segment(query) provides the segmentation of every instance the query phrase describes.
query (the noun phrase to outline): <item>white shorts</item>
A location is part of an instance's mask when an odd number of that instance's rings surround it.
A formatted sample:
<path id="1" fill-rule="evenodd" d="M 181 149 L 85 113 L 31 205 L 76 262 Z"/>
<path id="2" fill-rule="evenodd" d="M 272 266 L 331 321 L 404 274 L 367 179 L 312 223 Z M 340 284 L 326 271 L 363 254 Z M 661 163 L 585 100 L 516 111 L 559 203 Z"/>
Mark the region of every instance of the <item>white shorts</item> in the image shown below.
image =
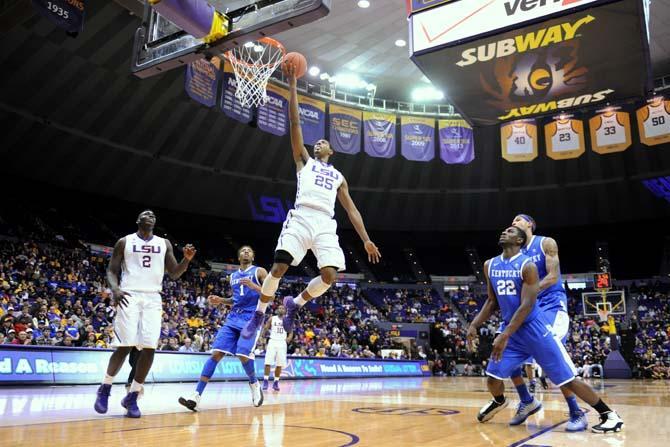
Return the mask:
<path id="1" fill-rule="evenodd" d="M 268 343 L 265 356 L 265 365 L 268 365 L 282 368 L 287 366 L 287 344 L 285 341 L 271 340 Z"/>
<path id="2" fill-rule="evenodd" d="M 290 210 L 283 225 L 276 249 L 288 252 L 294 258 L 291 265 L 295 266 L 299 265 L 308 250 L 312 250 L 317 260 L 318 268 L 329 267 L 335 267 L 339 272 L 346 269 L 344 253 L 339 245 L 339 239 L 337 235 L 337 222 L 326 213 L 306 207 L 301 207 L 298 209 Z"/>
<path id="3" fill-rule="evenodd" d="M 140 349 L 145 348 L 156 349 L 159 341 L 162 321 L 162 299 L 160 294 L 155 292 L 141 292 L 129 291 L 128 303 L 125 307 L 118 306 L 116 316 L 113 323 L 114 333 L 113 347 L 134 346 Z"/>

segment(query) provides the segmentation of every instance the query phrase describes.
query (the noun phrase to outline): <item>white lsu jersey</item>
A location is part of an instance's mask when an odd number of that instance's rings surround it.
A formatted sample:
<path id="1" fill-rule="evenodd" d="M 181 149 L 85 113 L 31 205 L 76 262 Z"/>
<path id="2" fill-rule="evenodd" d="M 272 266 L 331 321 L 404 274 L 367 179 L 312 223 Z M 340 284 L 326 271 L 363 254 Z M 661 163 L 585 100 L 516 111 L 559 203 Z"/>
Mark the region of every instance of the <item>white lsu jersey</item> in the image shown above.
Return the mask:
<path id="1" fill-rule="evenodd" d="M 648 112 L 648 116 L 644 121 L 643 126 L 645 137 L 649 138 L 658 137 L 658 136 L 670 134 L 670 114 L 666 108 L 666 101 L 660 101 L 660 103 L 655 105 L 651 104 L 647 105 Z"/>
<path id="2" fill-rule="evenodd" d="M 555 132 L 551 138 L 552 148 L 554 152 L 571 151 L 580 149 L 580 136 L 573 128 L 572 124 L 573 124 L 572 120 L 558 120 L 555 122 L 556 128 Z"/>
<path id="3" fill-rule="evenodd" d="M 277 316 L 272 316 L 271 320 L 270 333 L 270 337 L 269 337 L 271 341 L 281 341 L 285 342 L 287 338 L 287 335 L 283 325 L 283 320 Z"/>
<path id="4" fill-rule="evenodd" d="M 344 178 L 342 174 L 330 164 L 319 161 L 310 157 L 303 168 L 297 174 L 297 190 L 295 204 L 296 208 L 304 206 L 322 211 L 328 213 L 330 217 L 334 217 L 335 200 L 337 196 L 337 190 L 343 182 Z"/>
<path id="5" fill-rule="evenodd" d="M 167 247 L 166 240 L 155 235 L 150 239 L 145 241 L 135 233 L 125 236 L 125 243 L 124 258 L 122 266 L 121 281 L 120 288 L 125 291 L 152 292 L 160 292 L 162 289 L 162 283 L 165 271 L 165 258 Z"/>
<path id="6" fill-rule="evenodd" d="M 511 134 L 507 139 L 507 154 L 529 154 L 533 152 L 533 138 L 527 133 L 527 126 L 524 122 L 520 124 L 511 124 L 512 131 Z"/>
<path id="7" fill-rule="evenodd" d="M 596 136 L 596 146 L 605 146 L 623 144 L 626 142 L 626 135 L 625 126 L 619 121 L 617 112 L 610 115 L 604 114 L 600 115 L 600 123 L 595 132 Z"/>

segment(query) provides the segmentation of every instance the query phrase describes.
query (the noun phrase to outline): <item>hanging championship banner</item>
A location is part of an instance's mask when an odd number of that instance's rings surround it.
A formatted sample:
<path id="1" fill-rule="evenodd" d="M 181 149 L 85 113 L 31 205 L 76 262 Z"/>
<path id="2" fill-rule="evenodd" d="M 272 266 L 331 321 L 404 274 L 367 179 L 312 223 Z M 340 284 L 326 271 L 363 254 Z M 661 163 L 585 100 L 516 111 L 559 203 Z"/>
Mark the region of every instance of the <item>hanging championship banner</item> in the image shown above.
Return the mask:
<path id="1" fill-rule="evenodd" d="M 232 66 L 230 64 L 227 60 L 224 60 L 223 81 L 223 85 L 221 97 L 220 106 L 225 115 L 242 123 L 249 123 L 253 118 L 253 109 L 254 108 L 242 105 L 235 95 L 237 88 L 237 83 Z"/>
<path id="2" fill-rule="evenodd" d="M 326 107 L 324 102 L 306 96 L 298 95 L 299 103 L 300 120 L 304 143 L 308 145 L 313 145 L 319 140 L 325 138 L 325 113 Z"/>
<path id="3" fill-rule="evenodd" d="M 651 100 L 644 106 L 638 109 L 636 113 L 639 133 L 641 142 L 648 146 L 653 146 L 670 142 L 670 100 L 665 100 L 662 96 Z"/>
<path id="4" fill-rule="evenodd" d="M 438 124 L 439 132 L 440 158 L 447 164 L 466 164 L 471 162 L 475 158 L 474 149 L 474 141 L 473 130 L 469 124 L 463 120 L 439 120 Z"/>
<path id="5" fill-rule="evenodd" d="M 425 118 L 409 116 L 400 116 L 401 130 L 401 155 L 408 160 L 415 161 L 429 161 L 433 159 L 435 155 L 435 143 L 434 139 L 435 127 L 435 120 L 432 118 Z"/>
<path id="6" fill-rule="evenodd" d="M 191 63 L 186 66 L 185 83 L 185 89 L 189 97 L 207 107 L 211 107 L 215 105 L 217 101 L 217 97 L 219 81 L 221 77 L 220 71 L 215 64 L 204 59 L 200 59 Z"/>
<path id="7" fill-rule="evenodd" d="M 283 136 L 287 133 L 288 125 L 288 91 L 284 89 L 268 83 L 267 88 L 267 94 L 268 98 L 266 103 L 258 108 L 258 128 L 269 133 L 279 136 Z"/>
<path id="8" fill-rule="evenodd" d="M 396 116 L 389 114 L 363 111 L 364 135 L 364 149 L 367 154 L 374 157 L 385 158 L 395 157 L 396 149 L 395 135 L 396 131 Z"/>
<path id="9" fill-rule="evenodd" d="M 85 15 L 85 7 L 84 0 L 32 0 L 33 7 L 38 13 L 69 33 L 75 34 L 83 31 Z"/>
<path id="10" fill-rule="evenodd" d="M 502 157 L 509 162 L 524 162 L 531 161 L 537 157 L 538 153 L 538 146 L 537 127 L 534 120 L 518 120 L 501 126 L 501 139 Z"/>
<path id="11" fill-rule="evenodd" d="M 548 157 L 555 160 L 573 159 L 581 156 L 585 151 L 584 127 L 582 121 L 561 116 L 544 126 L 545 144 Z"/>
<path id="12" fill-rule="evenodd" d="M 595 116 L 589 120 L 590 133 L 592 150 L 599 154 L 606 154 L 625 151 L 632 143 L 630 124 L 630 118 L 627 112 L 608 111 Z"/>
<path id="13" fill-rule="evenodd" d="M 329 132 L 330 144 L 334 151 L 349 154 L 355 154 L 360 152 L 361 148 L 361 135 L 362 113 L 360 110 L 353 109 L 333 104 L 329 104 L 329 124 L 330 134 Z"/>

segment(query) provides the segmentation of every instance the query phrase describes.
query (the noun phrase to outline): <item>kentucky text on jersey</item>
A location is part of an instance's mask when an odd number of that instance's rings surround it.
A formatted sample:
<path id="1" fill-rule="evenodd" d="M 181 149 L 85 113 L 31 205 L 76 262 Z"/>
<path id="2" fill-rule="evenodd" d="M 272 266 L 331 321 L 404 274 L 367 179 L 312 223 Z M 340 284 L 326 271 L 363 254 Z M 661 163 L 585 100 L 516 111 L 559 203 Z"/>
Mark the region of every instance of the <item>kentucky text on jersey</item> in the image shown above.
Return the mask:
<path id="1" fill-rule="evenodd" d="M 491 273 L 492 276 L 504 278 L 517 278 L 521 277 L 521 273 L 520 271 L 512 270 L 492 270 Z"/>
<path id="2" fill-rule="evenodd" d="M 255 284 L 260 286 L 257 276 L 257 266 L 251 265 L 245 271 L 237 270 L 230 275 L 230 282 L 233 292 L 233 310 L 244 311 L 254 311 L 261 293 L 240 283 L 245 279 L 251 280 Z"/>
<path id="3" fill-rule="evenodd" d="M 521 304 L 521 296 L 523 285 L 523 281 L 522 272 L 525 264 L 532 261 L 521 252 L 510 258 L 506 259 L 501 255 L 489 261 L 489 278 L 490 284 L 496 296 L 503 320 L 506 324 L 509 322 Z M 539 306 L 536 304 L 527 317 L 525 321 L 529 321 L 537 317 L 539 313 Z"/>

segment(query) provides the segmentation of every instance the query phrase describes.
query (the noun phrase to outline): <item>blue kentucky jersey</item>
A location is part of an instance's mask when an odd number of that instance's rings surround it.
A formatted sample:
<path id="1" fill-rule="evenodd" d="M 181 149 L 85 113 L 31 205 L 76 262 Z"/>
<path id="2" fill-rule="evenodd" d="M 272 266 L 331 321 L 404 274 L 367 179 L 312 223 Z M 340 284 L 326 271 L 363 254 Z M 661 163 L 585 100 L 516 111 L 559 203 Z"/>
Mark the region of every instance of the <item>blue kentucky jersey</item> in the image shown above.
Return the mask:
<path id="1" fill-rule="evenodd" d="M 489 261 L 488 272 L 490 283 L 498 301 L 504 323 L 508 324 L 516 311 L 520 307 L 523 282 L 522 273 L 523 266 L 532 260 L 528 257 L 520 253 L 506 260 L 503 255 L 493 258 Z M 533 309 L 527 317 L 525 322 L 535 319 L 539 314 L 540 311 L 537 302 Z"/>
<path id="2" fill-rule="evenodd" d="M 249 279 L 259 286 L 256 274 L 258 267 L 253 265 L 244 270 L 237 270 L 230 275 L 230 282 L 233 293 L 233 309 L 238 311 L 247 310 L 253 311 L 256 309 L 257 303 L 260 297 L 260 293 L 253 289 L 240 283 L 242 279 Z"/>
<path id="3" fill-rule="evenodd" d="M 547 276 L 546 257 L 542 247 L 542 244 L 545 238 L 544 236 L 533 235 L 527 245 L 521 249 L 522 253 L 530 258 L 537 265 L 539 279 L 541 280 Z M 559 275 L 556 283 L 546 289 L 540 291 L 537 298 L 540 305 L 544 308 L 563 306 L 560 301 L 566 301 L 564 288 L 559 266 Z"/>

